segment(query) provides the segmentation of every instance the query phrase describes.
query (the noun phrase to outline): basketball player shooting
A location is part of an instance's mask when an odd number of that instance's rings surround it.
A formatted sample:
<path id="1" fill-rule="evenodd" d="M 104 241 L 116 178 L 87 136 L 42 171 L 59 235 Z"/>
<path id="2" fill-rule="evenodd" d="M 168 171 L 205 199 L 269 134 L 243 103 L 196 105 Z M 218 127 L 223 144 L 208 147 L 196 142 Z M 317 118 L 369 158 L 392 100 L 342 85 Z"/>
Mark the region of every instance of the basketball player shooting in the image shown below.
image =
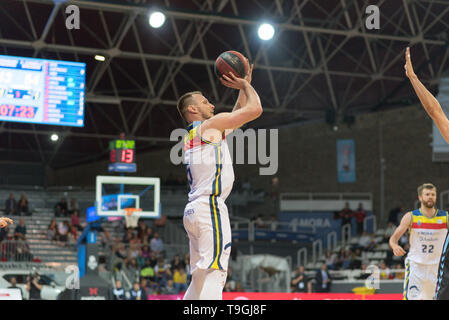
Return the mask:
<path id="1" fill-rule="evenodd" d="M 13 220 L 12 220 L 9 218 L 4 217 L 0 217 L 0 228 L 5 228 L 9 224 L 13 224 Z"/>
<path id="2" fill-rule="evenodd" d="M 449 121 L 441 107 L 440 103 L 438 101 L 425 87 L 418 78 L 413 69 L 410 53 L 410 48 L 406 48 L 405 59 L 406 60 L 405 69 L 406 75 L 409 79 L 422 105 L 427 113 L 432 119 L 438 128 L 441 134 L 447 143 L 449 143 Z M 440 257 L 438 269 L 438 277 L 436 285 L 435 296 L 435 300 L 449 300 L 449 266 L 448 262 L 449 254 L 448 246 L 449 240 L 447 234 Z"/>
<path id="3" fill-rule="evenodd" d="M 192 280 L 184 296 L 184 300 L 221 300 L 224 286 L 226 281 L 228 262 L 231 250 L 231 227 L 225 200 L 231 191 L 234 180 L 234 175 L 231 157 L 225 138 L 226 134 L 259 117 L 262 113 L 260 98 L 251 84 L 252 65 L 244 79 L 233 74 L 223 75 L 220 79 L 221 83 L 227 87 L 239 90 L 239 95 L 232 112 L 224 112 L 214 115 L 214 106 L 198 91 L 186 93 L 178 100 L 177 107 L 182 118 L 189 124 L 187 128 L 189 133 L 185 138 L 185 162 L 187 166 L 187 175 L 190 187 L 189 201 L 185 208 L 183 221 L 189 240 Z"/>

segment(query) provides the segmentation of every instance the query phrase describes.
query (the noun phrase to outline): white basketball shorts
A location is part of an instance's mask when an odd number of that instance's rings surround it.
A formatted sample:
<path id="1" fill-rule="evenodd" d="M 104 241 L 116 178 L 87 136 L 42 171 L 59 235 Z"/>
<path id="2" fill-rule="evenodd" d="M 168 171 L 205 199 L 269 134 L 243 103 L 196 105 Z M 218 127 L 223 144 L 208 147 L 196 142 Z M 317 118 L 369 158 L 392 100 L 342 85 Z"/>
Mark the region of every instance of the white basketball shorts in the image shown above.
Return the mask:
<path id="1" fill-rule="evenodd" d="M 437 279 L 438 269 L 438 264 L 434 264 L 430 265 L 422 264 L 417 263 L 407 258 L 405 261 L 405 265 L 406 271 L 404 282 L 404 300 L 433 300 L 435 295 Z"/>
<path id="2" fill-rule="evenodd" d="M 212 196 L 207 197 L 200 197 L 187 204 L 185 208 L 183 220 L 184 226 L 189 238 L 191 274 L 198 268 L 203 269 L 214 269 L 227 271 L 229 258 L 231 250 L 231 227 L 227 208 L 224 201 L 220 197 Z"/>

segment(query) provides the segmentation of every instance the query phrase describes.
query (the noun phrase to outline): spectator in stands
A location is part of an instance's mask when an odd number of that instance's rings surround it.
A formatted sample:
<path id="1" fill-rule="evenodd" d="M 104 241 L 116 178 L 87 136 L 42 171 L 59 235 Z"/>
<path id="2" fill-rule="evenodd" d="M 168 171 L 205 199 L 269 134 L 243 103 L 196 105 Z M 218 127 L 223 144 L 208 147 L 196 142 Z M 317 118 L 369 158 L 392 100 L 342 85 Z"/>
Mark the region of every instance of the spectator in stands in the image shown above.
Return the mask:
<path id="1" fill-rule="evenodd" d="M 15 261 L 24 261 L 28 262 L 32 261 L 33 257 L 30 251 L 29 245 L 23 240 L 18 240 L 16 244 L 15 255 Z"/>
<path id="2" fill-rule="evenodd" d="M 327 269 L 327 267 L 325 263 L 323 263 L 320 270 L 317 271 L 315 276 L 317 289 L 316 287 L 317 292 L 329 292 L 331 287 L 332 279 L 331 281 L 331 276 Z"/>
<path id="3" fill-rule="evenodd" d="M 393 234 L 396 228 L 396 227 L 392 222 L 388 222 L 388 225 L 385 231 L 384 236 L 382 242 L 383 243 L 388 243 L 389 241 L 389 239 Z"/>
<path id="4" fill-rule="evenodd" d="M 263 218 L 264 218 L 263 214 L 259 214 L 256 219 L 255 224 L 256 222 L 256 228 L 262 229 L 267 228 L 267 225 L 264 223 Z"/>
<path id="5" fill-rule="evenodd" d="M 380 264 L 380 279 L 382 280 L 389 279 L 393 279 L 394 277 L 390 270 L 386 265 L 384 261 L 383 260 Z"/>
<path id="6" fill-rule="evenodd" d="M 187 290 L 188 285 L 187 284 L 187 275 L 185 272 L 185 268 L 181 265 L 179 265 L 177 269 L 174 270 L 173 275 L 173 279 L 174 285 L 176 289 L 176 294 L 178 294 Z"/>
<path id="7" fill-rule="evenodd" d="M 183 261 L 184 261 L 185 269 L 187 275 L 187 279 L 188 283 L 190 283 L 191 277 L 191 272 L 190 257 L 189 253 L 185 253 Z"/>
<path id="8" fill-rule="evenodd" d="M 359 203 L 359 205 L 358 209 L 354 212 L 354 216 L 357 224 L 357 235 L 361 235 L 363 231 L 363 227 L 364 221 L 366 217 L 366 212 L 363 208 L 363 204 L 361 203 Z"/>
<path id="9" fill-rule="evenodd" d="M 170 270 L 170 266 L 164 263 L 164 258 L 160 257 L 157 264 L 154 269 L 156 278 L 156 282 L 158 283 L 160 289 L 166 286 L 167 282 L 167 280 L 171 278 L 172 274 Z"/>
<path id="10" fill-rule="evenodd" d="M 402 270 L 401 271 L 397 271 L 395 274 L 394 278 L 397 279 L 404 279 L 405 277 L 405 273 L 402 266 L 400 265 L 402 264 L 396 264 L 394 268 L 394 269 L 398 270 Z"/>
<path id="11" fill-rule="evenodd" d="M 147 226 L 146 233 L 145 238 L 146 236 L 146 242 L 150 243 L 152 238 L 154 237 L 153 231 L 151 227 L 149 226 Z"/>
<path id="12" fill-rule="evenodd" d="M 345 249 L 343 248 L 341 248 L 338 253 L 336 257 L 335 269 L 342 269 L 343 262 L 345 255 Z"/>
<path id="13" fill-rule="evenodd" d="M 398 205 L 398 206 L 390 210 L 389 215 L 388 222 L 390 222 L 394 224 L 394 225 L 398 225 L 398 223 L 400 220 L 398 218 L 400 213 L 404 211 L 404 210 L 402 205 Z"/>
<path id="14" fill-rule="evenodd" d="M 151 240 L 150 245 L 151 250 L 155 252 L 157 254 L 155 255 L 159 255 L 163 252 L 164 248 L 164 245 L 162 240 L 159 236 L 159 233 L 157 232 L 154 233 L 154 238 Z"/>
<path id="15" fill-rule="evenodd" d="M 79 206 L 77 200 L 75 198 L 71 198 L 70 202 L 68 206 L 68 212 L 69 214 L 73 214 L 74 212 L 79 210 Z"/>
<path id="16" fill-rule="evenodd" d="M 141 252 L 141 254 L 140 252 L 141 257 L 145 259 L 145 260 L 149 258 L 151 254 L 151 251 L 149 246 L 147 242 L 146 241 L 142 247 Z"/>
<path id="17" fill-rule="evenodd" d="M 140 272 L 141 279 L 142 278 L 143 278 L 151 282 L 155 282 L 155 275 L 154 268 L 152 267 L 149 259 L 147 259 L 144 266 L 142 268 Z"/>
<path id="18" fill-rule="evenodd" d="M 154 225 L 157 231 L 165 227 L 167 219 L 167 218 L 162 212 L 161 215 L 159 219 L 154 220 Z"/>
<path id="19" fill-rule="evenodd" d="M 140 288 L 142 291 L 142 295 L 141 293 L 142 300 L 148 300 L 148 296 L 150 293 L 150 292 L 147 279 L 142 277 L 140 279 Z"/>
<path id="20" fill-rule="evenodd" d="M 113 300 L 128 300 L 126 296 L 124 288 L 122 286 L 121 281 L 117 280 L 115 284 L 115 288 L 113 290 Z"/>
<path id="21" fill-rule="evenodd" d="M 352 264 L 350 268 L 353 269 L 360 269 L 362 264 L 362 261 L 361 252 L 360 248 L 356 248 L 354 252 L 352 252 Z"/>
<path id="22" fill-rule="evenodd" d="M 231 286 L 231 282 L 227 281 L 224 287 L 223 292 L 231 292 L 233 291 Z"/>
<path id="23" fill-rule="evenodd" d="M 67 242 L 68 238 L 69 229 L 67 221 L 60 221 L 58 225 L 58 240 L 62 243 L 63 243 Z"/>
<path id="24" fill-rule="evenodd" d="M 72 211 L 71 218 L 71 225 L 75 227 L 77 230 L 81 231 L 84 229 L 80 226 L 79 217 L 79 211 L 76 209 Z"/>
<path id="25" fill-rule="evenodd" d="M 48 240 L 53 240 L 51 241 L 57 240 L 58 231 L 56 221 L 55 219 L 52 219 L 47 229 L 47 233 L 46 236 Z"/>
<path id="26" fill-rule="evenodd" d="M 172 279 L 168 279 L 166 285 L 166 286 L 161 288 L 161 292 L 162 294 L 171 295 L 177 294 L 178 292 L 175 286 L 174 287 L 174 282 Z"/>
<path id="27" fill-rule="evenodd" d="M 130 282 L 132 282 L 132 283 L 138 280 L 140 272 L 140 271 L 139 267 L 137 263 L 137 259 L 133 258 L 128 258 L 130 259 L 125 259 L 125 266 L 123 271 L 125 272 Z"/>
<path id="28" fill-rule="evenodd" d="M 170 264 L 170 268 L 173 274 L 179 267 L 185 268 L 183 261 L 181 261 L 180 257 L 177 253 L 173 258 L 173 259 Z"/>
<path id="29" fill-rule="evenodd" d="M 138 239 L 140 239 L 142 243 L 146 242 L 147 240 L 147 227 L 144 221 L 140 220 L 137 229 L 137 235 Z"/>
<path id="30" fill-rule="evenodd" d="M 29 209 L 29 205 L 28 200 L 25 194 L 22 194 L 17 206 L 17 211 L 19 215 L 23 215 L 22 214 L 29 216 L 27 215 L 31 215 L 31 211 Z"/>
<path id="31" fill-rule="evenodd" d="M 333 270 L 336 268 L 336 264 L 337 256 L 329 250 L 327 251 L 326 252 L 326 258 L 325 262 L 329 270 Z"/>
<path id="32" fill-rule="evenodd" d="M 5 202 L 5 214 L 8 215 L 16 215 L 17 213 L 17 203 L 14 197 L 14 195 L 12 192 L 9 197 Z"/>
<path id="33" fill-rule="evenodd" d="M 23 292 L 21 288 L 17 286 L 17 279 L 14 277 L 12 277 L 9 282 L 10 282 L 10 287 L 9 285 L 8 289 L 19 289 L 21 294 L 22 299 L 23 297 Z"/>
<path id="34" fill-rule="evenodd" d="M 152 268 L 153 268 L 157 265 L 158 261 L 158 259 L 155 251 L 151 251 L 150 254 L 150 255 L 149 259 L 148 259 Z"/>
<path id="35" fill-rule="evenodd" d="M 129 301 L 130 300 L 147 300 L 146 293 L 140 286 L 139 282 L 137 281 L 133 283 L 133 286 L 129 293 L 130 297 Z"/>
<path id="36" fill-rule="evenodd" d="M 341 265 L 341 269 L 346 270 L 350 269 L 353 263 L 352 255 L 352 251 L 349 249 L 350 250 L 345 250 L 343 255 Z"/>
<path id="37" fill-rule="evenodd" d="M 7 226 L 3 228 L 0 228 L 0 242 L 2 242 L 4 240 L 8 240 L 9 226 Z"/>
<path id="38" fill-rule="evenodd" d="M 60 202 L 58 202 L 55 206 L 55 215 L 58 217 L 63 216 L 67 216 L 68 214 L 68 207 L 67 202 L 65 198 L 62 198 Z"/>
<path id="39" fill-rule="evenodd" d="M 271 215 L 270 218 L 270 228 L 273 232 L 274 231 L 278 229 L 278 223 L 279 223 L 275 215 Z"/>
<path id="40" fill-rule="evenodd" d="M 20 218 L 19 223 L 15 229 L 14 235 L 14 239 L 17 240 L 26 240 L 26 234 L 27 232 L 25 224 L 23 218 Z"/>
<path id="41" fill-rule="evenodd" d="M 131 243 L 129 246 L 129 248 L 128 257 L 132 259 L 137 259 L 139 257 L 140 253 L 141 249 L 140 251 L 139 244 L 137 243 Z"/>
<path id="42" fill-rule="evenodd" d="M 133 238 L 134 238 L 133 234 L 133 230 L 130 228 L 131 229 L 127 229 L 126 232 L 123 237 L 122 242 L 126 244 L 130 244 L 128 243 L 132 242 Z"/>
<path id="43" fill-rule="evenodd" d="M 375 248 L 377 243 L 376 242 L 375 235 L 376 234 L 372 233 L 370 235 L 370 241 L 368 245 L 365 249 L 367 251 L 373 251 Z"/>
<path id="44" fill-rule="evenodd" d="M 101 241 L 101 246 L 104 248 L 109 245 L 112 245 L 113 240 L 111 235 L 109 231 L 108 230 L 104 230 L 101 234 L 100 243 Z"/>
<path id="45" fill-rule="evenodd" d="M 348 201 L 347 203 L 346 201 L 345 206 L 339 213 L 339 216 L 341 220 L 341 226 L 343 227 L 344 225 L 351 224 L 352 219 L 353 215 L 353 211 L 350 209 Z"/>
<path id="46" fill-rule="evenodd" d="M 245 292 L 245 291 L 240 282 L 237 282 L 235 286 L 233 291 L 236 292 Z"/>
<path id="47" fill-rule="evenodd" d="M 361 249 L 362 247 L 362 250 L 366 250 L 368 247 L 370 243 L 370 235 L 365 231 L 363 231 L 361 237 L 359 238 L 359 242 L 358 244 Z"/>
<path id="48" fill-rule="evenodd" d="M 292 288 L 292 292 L 311 292 L 311 283 L 305 273 L 304 266 L 299 266 L 292 278 L 291 284 Z"/>

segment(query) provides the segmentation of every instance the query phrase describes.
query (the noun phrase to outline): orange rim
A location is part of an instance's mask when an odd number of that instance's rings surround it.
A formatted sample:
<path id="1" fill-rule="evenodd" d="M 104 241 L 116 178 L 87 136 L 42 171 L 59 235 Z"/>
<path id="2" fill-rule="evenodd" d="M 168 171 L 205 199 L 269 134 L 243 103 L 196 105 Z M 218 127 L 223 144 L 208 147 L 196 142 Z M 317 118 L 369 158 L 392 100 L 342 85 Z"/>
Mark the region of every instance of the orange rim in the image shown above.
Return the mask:
<path id="1" fill-rule="evenodd" d="M 143 210 L 140 208 L 125 208 L 124 210 L 126 215 L 129 216 L 133 215 L 134 212 L 139 212 Z"/>

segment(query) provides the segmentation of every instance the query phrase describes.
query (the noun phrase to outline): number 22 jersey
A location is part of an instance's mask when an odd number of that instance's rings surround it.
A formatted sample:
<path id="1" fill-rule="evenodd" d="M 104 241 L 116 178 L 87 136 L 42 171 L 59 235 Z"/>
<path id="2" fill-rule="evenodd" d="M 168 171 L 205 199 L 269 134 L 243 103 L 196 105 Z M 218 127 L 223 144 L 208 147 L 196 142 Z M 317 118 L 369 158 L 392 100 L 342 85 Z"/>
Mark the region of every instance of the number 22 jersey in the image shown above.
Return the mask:
<path id="1" fill-rule="evenodd" d="M 410 249 L 407 258 L 417 263 L 429 265 L 432 264 L 438 264 L 441 256 L 443 246 L 447 232 L 447 226 L 448 212 L 441 210 L 437 210 L 436 214 L 431 219 L 421 213 L 420 209 L 416 210 L 412 211 L 412 222 L 409 229 L 410 233 L 409 241 L 410 245 Z"/>

